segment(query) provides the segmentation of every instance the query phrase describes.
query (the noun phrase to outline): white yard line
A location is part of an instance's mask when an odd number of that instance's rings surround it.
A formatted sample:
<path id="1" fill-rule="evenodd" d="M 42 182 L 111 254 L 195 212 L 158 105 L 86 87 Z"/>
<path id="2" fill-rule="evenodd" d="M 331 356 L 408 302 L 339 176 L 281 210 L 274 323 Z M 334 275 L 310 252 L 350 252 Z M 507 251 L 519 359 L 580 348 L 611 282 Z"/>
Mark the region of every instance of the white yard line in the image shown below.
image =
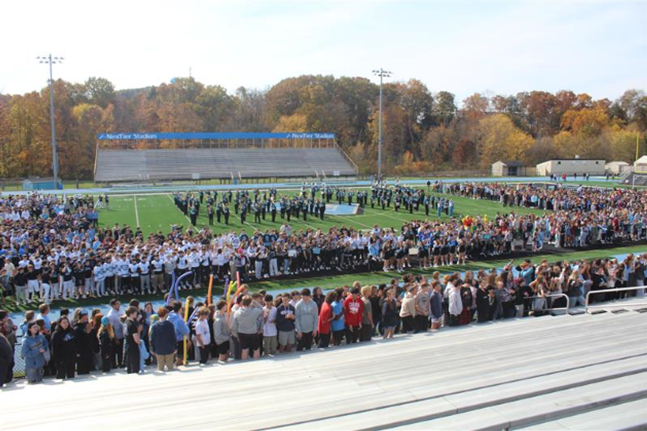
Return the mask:
<path id="1" fill-rule="evenodd" d="M 377 210 L 369 208 L 364 207 L 364 211 L 369 211 L 381 216 L 387 217 L 398 221 L 407 223 L 411 221 L 409 220 L 403 219 L 387 214 L 379 212 Z M 394 210 L 391 214 L 392 214 L 396 213 L 395 212 Z M 389 210 L 384 210 L 385 212 Z"/>
<path id="2" fill-rule="evenodd" d="M 175 202 L 171 196 L 170 194 L 166 194 L 166 195 L 172 203 L 176 210 L 180 212 L 189 222 L 190 224 L 191 222 L 190 218 L 180 211 L 180 209 L 175 207 Z"/>
<path id="3" fill-rule="evenodd" d="M 137 227 L 140 227 L 139 215 L 138 214 L 137 198 L 138 197 L 134 196 L 134 204 L 135 212 Z"/>
<path id="4" fill-rule="evenodd" d="M 346 216 L 350 218 L 347 219 L 344 217 L 336 215 L 330 214 L 325 214 L 324 217 L 331 217 L 337 219 L 339 219 L 345 223 L 343 224 L 355 224 L 363 226 L 369 229 L 372 229 L 373 227 L 355 220 L 353 220 L 353 216 Z"/>

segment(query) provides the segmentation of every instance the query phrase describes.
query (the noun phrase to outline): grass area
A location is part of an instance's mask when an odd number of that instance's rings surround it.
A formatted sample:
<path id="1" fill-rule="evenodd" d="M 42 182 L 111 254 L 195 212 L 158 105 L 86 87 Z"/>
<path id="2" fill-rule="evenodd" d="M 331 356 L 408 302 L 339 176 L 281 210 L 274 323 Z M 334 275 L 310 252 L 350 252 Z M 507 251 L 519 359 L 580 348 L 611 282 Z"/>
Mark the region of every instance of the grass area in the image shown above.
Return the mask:
<path id="1" fill-rule="evenodd" d="M 332 275 L 326 276 L 280 280 L 271 280 L 249 283 L 250 289 L 254 291 L 264 290 L 271 291 L 300 289 L 304 287 L 313 287 L 317 286 L 327 289 L 351 284 L 357 280 L 364 285 L 387 283 L 394 278 L 401 278 L 401 274 L 394 272 L 380 272 Z M 589 260 L 593 259 L 604 258 L 630 253 L 639 254 L 647 252 L 647 245 L 640 245 L 573 252 L 566 252 L 562 254 L 539 254 L 529 258 L 535 264 L 545 259 L 552 263 L 560 261 L 575 261 L 585 259 Z M 424 270 L 412 268 L 406 272 L 410 274 L 430 276 L 433 272 L 438 271 L 443 274 L 461 271 L 476 271 L 483 269 L 502 268 L 510 261 L 506 259 L 492 259 L 492 260 L 468 262 L 464 265 L 456 265 Z M 107 304 L 109 298 L 90 298 L 83 300 L 77 300 L 57 301 L 53 303 L 52 308 L 66 307 L 72 309 L 79 307 L 89 307 Z M 191 296 L 202 299 L 206 296 L 207 288 L 180 292 L 180 296 L 184 298 Z M 20 312 L 35 308 L 35 306 L 23 306 L 17 307 L 12 303 L 2 304 L 2 308 L 11 312 Z M 161 295 L 143 295 L 136 298 L 142 302 L 159 300 L 163 299 Z M 213 285 L 213 296 L 220 296 L 223 292 L 223 285 Z M 123 295 L 119 298 L 124 305 L 132 299 L 133 295 Z"/>
<path id="2" fill-rule="evenodd" d="M 150 194 L 133 196 L 111 196 L 109 210 L 104 209 L 100 210 L 100 227 L 110 227 L 117 223 L 121 226 L 125 223 L 132 227 L 140 226 L 145 235 L 160 230 L 167 234 L 173 224 L 189 227 L 190 221 L 175 205 L 171 194 Z M 326 214 L 323 220 L 309 215 L 307 220 L 292 218 L 290 224 L 295 230 L 311 228 L 326 230 L 333 226 L 350 226 L 362 230 L 370 229 L 376 224 L 382 227 L 392 227 L 398 232 L 403 223 L 426 218 L 422 204 L 417 212 L 410 213 L 402 208 L 399 212 L 395 212 L 392 206 L 383 210 L 378 206 L 371 208 L 369 204 L 361 215 L 342 216 Z M 455 206 L 454 217 L 486 215 L 490 218 L 511 211 L 497 202 L 484 200 L 476 200 L 453 195 Z M 254 215 L 249 213 L 245 224 L 241 225 L 239 215 L 235 214 L 232 206 L 229 226 L 224 225 L 224 219 L 220 225 L 214 221 L 213 231 L 217 233 L 239 231 L 244 228 L 249 232 L 256 230 L 279 229 L 284 220 L 277 214 L 276 222 L 272 224 L 269 212 L 261 224 L 254 223 Z M 208 226 L 206 203 L 201 206 L 197 226 L 199 228 Z M 514 207 L 512 211 L 524 214 L 543 214 L 541 210 Z M 294 190 L 279 191 L 279 195 L 293 195 L 298 192 Z M 438 220 L 436 212 L 431 208 L 428 220 Z M 450 219 L 445 214 L 440 219 Z"/>

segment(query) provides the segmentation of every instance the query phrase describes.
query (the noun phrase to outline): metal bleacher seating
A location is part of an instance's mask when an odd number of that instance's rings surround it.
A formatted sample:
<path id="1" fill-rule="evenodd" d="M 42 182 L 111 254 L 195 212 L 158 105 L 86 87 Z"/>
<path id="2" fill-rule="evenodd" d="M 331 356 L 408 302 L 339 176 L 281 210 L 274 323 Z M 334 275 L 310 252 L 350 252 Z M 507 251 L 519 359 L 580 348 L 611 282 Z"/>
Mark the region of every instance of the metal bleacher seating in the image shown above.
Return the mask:
<path id="1" fill-rule="evenodd" d="M 84 420 L 97 429 L 232 429 L 372 430 L 400 428 L 427 430 L 578 429 L 585 430 L 644 429 L 647 422 L 647 315 L 628 306 L 620 312 L 617 308 L 605 313 L 550 316 L 507 320 L 440 330 L 437 334 L 417 334 L 314 352 L 299 352 L 260 360 L 202 367 L 196 365 L 163 376 L 149 371 L 143 376 L 128 375 L 122 370 L 103 377 L 98 373 L 63 382 L 21 386 L 7 393 L 3 403 L 2 426 L 7 429 L 52 427 L 68 430 Z M 33 397 L 38 398 L 38 414 L 33 414 Z M 88 393 L 101 394 L 97 397 L 88 397 Z"/>
<path id="2" fill-rule="evenodd" d="M 298 177 L 312 177 L 321 175 L 332 176 L 338 172 L 339 176 L 353 176 L 357 174 L 357 170 L 338 148 L 283 148 L 279 149 L 178 149 L 116 150 L 98 149 L 94 181 L 101 182 L 179 180 L 191 180 L 198 173 L 200 179 L 241 177 L 245 178 Z"/>

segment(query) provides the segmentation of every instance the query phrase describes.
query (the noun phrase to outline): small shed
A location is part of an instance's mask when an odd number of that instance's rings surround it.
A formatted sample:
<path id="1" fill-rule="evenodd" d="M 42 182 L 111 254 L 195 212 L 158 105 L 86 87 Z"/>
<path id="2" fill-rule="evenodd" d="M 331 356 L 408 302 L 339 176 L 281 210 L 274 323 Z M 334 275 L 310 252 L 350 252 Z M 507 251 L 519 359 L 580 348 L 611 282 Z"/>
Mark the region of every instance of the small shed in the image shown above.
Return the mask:
<path id="1" fill-rule="evenodd" d="M 622 161 L 611 161 L 613 162 L 606 163 L 605 168 L 606 174 L 614 175 L 618 175 L 622 174 L 625 170 L 629 169 L 630 165 L 629 163 Z"/>
<path id="2" fill-rule="evenodd" d="M 22 187 L 24 191 L 47 190 L 62 189 L 60 181 L 57 188 L 53 177 L 49 178 L 44 178 L 34 177 L 32 178 L 28 178 L 22 181 Z"/>
<path id="3" fill-rule="evenodd" d="M 492 176 L 498 177 L 513 176 L 530 176 L 535 175 L 534 167 L 530 167 L 526 166 L 521 162 L 517 161 L 498 161 L 492 164 Z"/>

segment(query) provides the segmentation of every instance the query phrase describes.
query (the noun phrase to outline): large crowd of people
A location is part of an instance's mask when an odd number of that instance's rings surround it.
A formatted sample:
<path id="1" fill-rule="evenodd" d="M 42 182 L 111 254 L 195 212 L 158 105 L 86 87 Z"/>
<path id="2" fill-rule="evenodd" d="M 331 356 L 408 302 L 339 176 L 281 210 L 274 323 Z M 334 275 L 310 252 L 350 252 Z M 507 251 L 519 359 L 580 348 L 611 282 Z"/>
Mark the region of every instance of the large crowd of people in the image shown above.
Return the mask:
<path id="1" fill-rule="evenodd" d="M 127 225 L 99 228 L 97 207 L 110 205 L 108 197 L 77 196 L 65 198 L 39 194 L 0 197 L 0 286 L 3 301 L 9 298 L 20 304 L 71 298 L 99 297 L 120 294 L 167 293 L 173 280 L 190 271 L 191 276 L 182 278 L 181 289 L 204 287 L 211 274 L 219 284 L 238 275 L 244 282 L 297 275 L 302 277 L 321 273 L 383 270 L 402 272 L 414 266 L 425 269 L 519 252 L 539 252 L 546 246 L 557 248 L 579 248 L 603 244 L 634 243 L 646 239 L 647 194 L 641 191 L 562 187 L 549 185 L 528 185 L 445 183 L 436 182 L 421 189 L 377 183 L 369 190 L 359 191 L 315 184 L 293 196 L 281 195 L 275 190 L 259 191 L 177 193 L 174 200 L 180 209 L 196 217 L 204 200 L 212 216 L 214 207 L 222 208 L 215 214 L 220 223 L 228 223 L 228 208 L 231 203 L 234 214 L 254 213 L 254 217 L 281 217 L 281 228 L 247 229 L 218 233 L 209 227 L 183 229 L 176 226 L 166 235 L 161 232 L 145 235 Z M 419 220 L 404 223 L 397 229 L 375 226 L 367 230 L 341 226 L 328 229 L 293 229 L 289 221 L 310 216 L 325 217 L 325 202 L 336 201 L 420 214 Z M 495 216 L 454 216 L 453 195 L 502 202 L 502 211 Z M 532 213 L 515 211 L 518 206 L 543 210 Z M 436 219 L 426 217 L 431 209 L 444 217 Z"/>
<path id="2" fill-rule="evenodd" d="M 644 286 L 646 279 L 647 253 L 640 256 L 629 255 L 623 260 L 607 259 L 549 264 L 546 260 L 534 265 L 527 259 L 516 265 L 513 261 L 500 270 L 445 274 L 436 271 L 429 277 L 406 274 L 384 285 L 344 286 L 326 292 L 318 288 L 273 295 L 265 291 L 250 292 L 245 284 L 229 302 L 221 299 L 214 304 L 189 297 L 186 303 L 170 300 L 155 310 L 152 303 L 141 304 L 134 298 L 125 309 L 117 298 L 110 300 L 110 311 L 103 315 L 100 309 L 61 310 L 58 319 L 51 319 L 49 304 L 41 303 L 36 310 L 26 312 L 22 323 L 13 322 L 6 311 L 0 310 L 0 385 L 12 381 L 14 351 L 18 332 L 23 334 L 19 352 L 25 363 L 25 372 L 28 383 L 37 383 L 47 376 L 59 379 L 69 379 L 95 371 L 108 373 L 117 368 L 125 368 L 128 373 L 141 373 L 148 370 L 169 371 L 189 361 L 196 361 L 201 365 L 288 354 L 293 350 L 324 349 L 370 341 L 375 337 L 393 338 L 395 334 L 407 334 L 441 330 L 446 326 L 460 326 L 516 317 L 539 316 L 583 304 L 588 292 L 617 287 Z M 630 296 L 644 296 L 643 290 L 628 292 L 602 292 L 592 297 L 593 303 Z"/>

